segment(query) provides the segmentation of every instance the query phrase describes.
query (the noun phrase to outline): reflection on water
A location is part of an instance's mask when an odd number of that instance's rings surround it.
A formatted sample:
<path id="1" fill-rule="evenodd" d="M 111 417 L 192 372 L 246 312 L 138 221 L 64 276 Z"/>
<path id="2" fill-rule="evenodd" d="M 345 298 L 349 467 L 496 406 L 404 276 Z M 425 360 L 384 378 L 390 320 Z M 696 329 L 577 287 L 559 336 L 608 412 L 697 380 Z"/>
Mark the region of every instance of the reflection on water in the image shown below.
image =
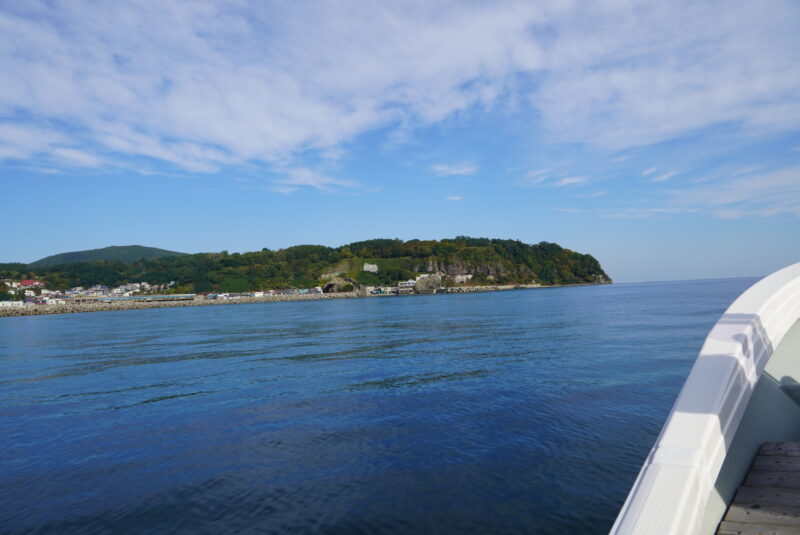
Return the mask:
<path id="1" fill-rule="evenodd" d="M 488 370 L 474 370 L 474 371 L 455 373 L 428 373 L 424 374 L 395 377 L 374 381 L 369 381 L 357 384 L 349 385 L 348 390 L 380 388 L 407 388 L 439 381 L 458 380 L 481 376 L 486 374 Z"/>
<path id="2" fill-rule="evenodd" d="M 707 333 L 726 306 L 754 280 L 740 279 L 435 296 L 142 310 L 0 320 L 0 531 L 33 533 L 252 532 L 275 533 L 606 533 Z"/>

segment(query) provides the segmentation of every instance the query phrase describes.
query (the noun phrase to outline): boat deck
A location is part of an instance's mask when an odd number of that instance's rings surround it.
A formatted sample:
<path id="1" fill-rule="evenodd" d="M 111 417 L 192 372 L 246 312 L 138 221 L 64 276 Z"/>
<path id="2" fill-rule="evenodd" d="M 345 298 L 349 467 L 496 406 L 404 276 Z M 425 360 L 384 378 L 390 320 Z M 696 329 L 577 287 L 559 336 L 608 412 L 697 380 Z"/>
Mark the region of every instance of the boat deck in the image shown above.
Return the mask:
<path id="1" fill-rule="evenodd" d="M 800 442 L 785 443 L 767 442 L 762 445 L 743 484 L 738 490 L 718 530 L 716 535 L 800 535 Z"/>

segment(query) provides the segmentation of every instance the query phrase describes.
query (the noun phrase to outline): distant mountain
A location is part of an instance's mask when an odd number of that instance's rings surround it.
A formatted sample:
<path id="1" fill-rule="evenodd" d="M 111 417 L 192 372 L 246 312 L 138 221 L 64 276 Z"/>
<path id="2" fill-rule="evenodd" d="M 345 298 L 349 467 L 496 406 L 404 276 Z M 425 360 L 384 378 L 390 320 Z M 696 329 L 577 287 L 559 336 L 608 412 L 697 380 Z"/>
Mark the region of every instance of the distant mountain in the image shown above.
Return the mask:
<path id="1" fill-rule="evenodd" d="M 182 256 L 186 254 L 162 249 L 137 245 L 128 246 L 113 246 L 97 249 L 62 253 L 44 258 L 28 264 L 29 268 L 41 268 L 64 264 L 99 261 L 118 261 L 128 264 L 144 259 L 153 259 L 178 256 Z"/>

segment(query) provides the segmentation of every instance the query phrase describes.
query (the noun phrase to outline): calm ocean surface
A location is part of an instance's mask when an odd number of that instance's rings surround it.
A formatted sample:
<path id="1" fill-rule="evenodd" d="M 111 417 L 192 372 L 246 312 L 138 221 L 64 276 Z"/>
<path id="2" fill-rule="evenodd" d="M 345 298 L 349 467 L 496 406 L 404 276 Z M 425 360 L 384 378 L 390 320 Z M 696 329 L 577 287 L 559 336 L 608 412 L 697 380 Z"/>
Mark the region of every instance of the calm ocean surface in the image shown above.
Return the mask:
<path id="1" fill-rule="evenodd" d="M 723 311 L 755 278 L 531 290 L 478 294 L 178 308 L 0 319 L 0 533 L 440 533 L 444 534 L 607 533 L 708 332 Z"/>

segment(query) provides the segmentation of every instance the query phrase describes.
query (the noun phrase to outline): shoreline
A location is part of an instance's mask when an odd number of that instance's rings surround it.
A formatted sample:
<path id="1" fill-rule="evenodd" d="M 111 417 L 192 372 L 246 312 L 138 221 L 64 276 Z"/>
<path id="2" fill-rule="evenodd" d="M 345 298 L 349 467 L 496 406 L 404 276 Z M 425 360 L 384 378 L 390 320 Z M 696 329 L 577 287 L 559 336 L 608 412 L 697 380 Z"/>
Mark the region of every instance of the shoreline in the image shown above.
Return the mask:
<path id="1" fill-rule="evenodd" d="M 299 301 L 311 301 L 337 299 L 396 297 L 406 297 L 394 295 L 367 295 L 357 292 L 342 292 L 340 293 L 281 295 L 268 295 L 260 297 L 242 297 L 234 299 L 196 299 L 189 301 L 77 303 L 69 303 L 61 305 L 37 305 L 18 307 L 0 307 L 0 317 L 14 317 L 111 311 L 200 306 L 215 306 L 260 303 L 269 303 Z M 447 294 L 436 294 L 442 295 L 502 291 L 522 289 L 536 289 L 602 285 L 610 283 L 586 283 L 584 284 L 558 285 L 543 286 L 539 285 L 514 285 L 470 286 L 449 288 Z"/>

